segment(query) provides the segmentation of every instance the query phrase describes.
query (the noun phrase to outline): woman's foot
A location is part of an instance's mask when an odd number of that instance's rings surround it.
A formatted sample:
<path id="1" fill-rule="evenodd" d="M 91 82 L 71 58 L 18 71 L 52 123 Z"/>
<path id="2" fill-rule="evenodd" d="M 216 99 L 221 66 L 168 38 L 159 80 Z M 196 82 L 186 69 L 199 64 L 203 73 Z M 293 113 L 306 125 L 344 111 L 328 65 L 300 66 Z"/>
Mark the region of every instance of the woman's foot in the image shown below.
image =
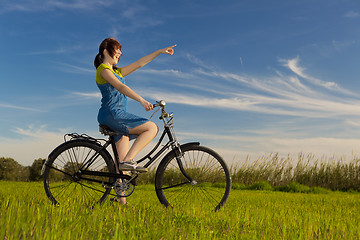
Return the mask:
<path id="1" fill-rule="evenodd" d="M 144 167 L 140 166 L 138 166 L 135 162 L 131 162 L 132 161 L 128 162 L 120 162 L 119 165 L 119 170 L 122 171 L 130 171 L 147 172 L 148 170 L 148 169 Z"/>

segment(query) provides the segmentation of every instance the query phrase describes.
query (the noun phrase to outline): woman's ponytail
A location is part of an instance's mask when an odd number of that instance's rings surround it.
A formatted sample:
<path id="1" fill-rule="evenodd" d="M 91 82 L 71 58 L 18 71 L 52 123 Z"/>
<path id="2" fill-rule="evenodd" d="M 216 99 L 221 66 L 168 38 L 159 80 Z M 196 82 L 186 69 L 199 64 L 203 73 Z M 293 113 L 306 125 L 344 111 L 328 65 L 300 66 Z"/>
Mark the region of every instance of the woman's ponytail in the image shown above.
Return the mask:
<path id="1" fill-rule="evenodd" d="M 97 69 L 99 65 L 103 62 L 103 57 L 101 53 L 98 53 L 95 58 L 94 61 L 94 65 L 96 69 Z"/>

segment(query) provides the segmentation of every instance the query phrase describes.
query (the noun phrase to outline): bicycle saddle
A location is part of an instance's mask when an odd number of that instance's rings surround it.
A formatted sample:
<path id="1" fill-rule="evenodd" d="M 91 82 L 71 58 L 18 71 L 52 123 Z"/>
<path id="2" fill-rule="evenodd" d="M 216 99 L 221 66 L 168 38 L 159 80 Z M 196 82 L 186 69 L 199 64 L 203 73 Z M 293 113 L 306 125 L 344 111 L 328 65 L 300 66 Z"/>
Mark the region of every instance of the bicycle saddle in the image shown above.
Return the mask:
<path id="1" fill-rule="evenodd" d="M 110 136 L 114 136 L 119 134 L 115 132 L 107 126 L 103 125 L 99 125 L 99 129 L 100 133 L 101 133 L 106 136 L 106 135 Z"/>

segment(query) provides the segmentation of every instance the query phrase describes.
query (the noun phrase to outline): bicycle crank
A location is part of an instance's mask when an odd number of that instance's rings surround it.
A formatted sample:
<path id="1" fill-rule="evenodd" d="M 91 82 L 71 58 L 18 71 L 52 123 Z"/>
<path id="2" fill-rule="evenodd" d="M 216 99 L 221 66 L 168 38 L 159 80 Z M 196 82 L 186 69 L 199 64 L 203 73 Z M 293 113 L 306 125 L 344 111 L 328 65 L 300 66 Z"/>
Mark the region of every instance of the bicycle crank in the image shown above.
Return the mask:
<path id="1" fill-rule="evenodd" d="M 134 191 L 135 189 L 135 185 L 131 182 L 128 180 L 121 178 L 123 179 L 118 178 L 120 179 L 117 179 L 113 187 L 116 193 L 119 197 L 127 197 L 131 195 Z"/>

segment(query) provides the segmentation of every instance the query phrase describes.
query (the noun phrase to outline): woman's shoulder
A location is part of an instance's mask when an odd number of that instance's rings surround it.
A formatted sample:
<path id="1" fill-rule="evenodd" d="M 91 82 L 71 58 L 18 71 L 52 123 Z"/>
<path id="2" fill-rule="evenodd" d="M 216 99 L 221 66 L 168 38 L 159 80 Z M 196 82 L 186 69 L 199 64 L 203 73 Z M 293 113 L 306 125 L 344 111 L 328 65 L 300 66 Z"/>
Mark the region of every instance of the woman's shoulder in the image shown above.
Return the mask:
<path id="1" fill-rule="evenodd" d="M 103 71 L 101 70 L 107 69 L 111 70 L 111 68 L 105 64 L 101 64 L 97 67 L 96 72 L 96 80 L 97 84 L 104 84 L 108 82 L 102 77 L 100 73 Z"/>
<path id="2" fill-rule="evenodd" d="M 111 71 L 111 68 L 105 64 L 101 63 L 103 64 L 100 64 L 97 68 L 96 70 L 99 74 L 102 70 L 106 69 L 110 69 Z"/>
<path id="3" fill-rule="evenodd" d="M 122 77 L 121 70 L 121 68 L 113 69 L 112 69 L 107 65 L 102 63 L 102 64 L 99 65 L 97 69 L 97 73 L 100 73 L 102 70 L 107 69 L 111 70 L 114 73 Z"/>
<path id="4" fill-rule="evenodd" d="M 108 82 L 102 77 L 100 73 L 105 69 L 109 69 L 111 71 L 115 74 L 121 77 L 121 78 L 123 77 L 121 73 L 121 68 L 114 69 L 114 70 L 109 67 L 108 65 L 104 64 L 100 64 L 96 70 L 96 82 L 99 84 L 104 84 Z"/>

